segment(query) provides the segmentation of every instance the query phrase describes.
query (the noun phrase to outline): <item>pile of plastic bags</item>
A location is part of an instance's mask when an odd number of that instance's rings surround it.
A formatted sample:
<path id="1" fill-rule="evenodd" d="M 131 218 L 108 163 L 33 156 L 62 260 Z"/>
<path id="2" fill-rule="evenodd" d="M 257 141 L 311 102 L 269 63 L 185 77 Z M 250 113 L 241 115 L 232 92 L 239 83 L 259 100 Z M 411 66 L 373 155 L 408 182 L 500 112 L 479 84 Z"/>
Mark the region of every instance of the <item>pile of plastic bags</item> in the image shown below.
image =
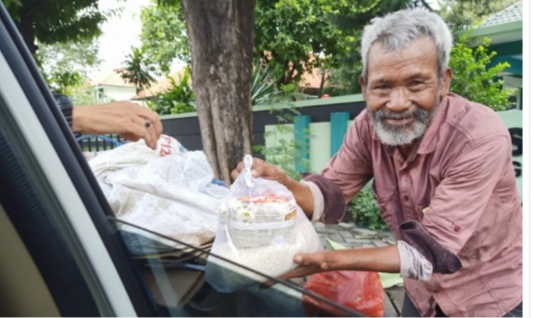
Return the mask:
<path id="1" fill-rule="evenodd" d="M 149 149 L 142 140 L 128 143 L 112 150 L 103 152 L 88 161 L 106 197 L 118 219 L 182 242 L 197 246 L 201 246 L 214 239 L 217 226 L 217 212 L 223 196 L 228 192 L 227 188 L 213 183 L 213 173 L 207 159 L 202 151 L 188 151 L 175 139 L 169 136 L 162 135 L 158 142 L 157 150 Z M 167 245 L 176 244 L 157 236 L 151 238 Z M 147 232 L 139 231 L 146 236 Z"/>

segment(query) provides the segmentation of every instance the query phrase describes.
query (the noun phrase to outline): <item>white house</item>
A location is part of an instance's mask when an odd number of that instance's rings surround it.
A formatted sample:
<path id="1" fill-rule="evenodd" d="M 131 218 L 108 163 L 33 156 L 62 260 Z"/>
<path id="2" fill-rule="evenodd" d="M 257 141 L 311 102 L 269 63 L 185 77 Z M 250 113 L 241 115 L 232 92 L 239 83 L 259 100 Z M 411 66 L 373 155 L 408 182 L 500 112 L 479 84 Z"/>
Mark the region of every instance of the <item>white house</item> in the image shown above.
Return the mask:
<path id="1" fill-rule="evenodd" d="M 102 102 L 107 102 L 121 100 L 129 100 L 136 95 L 136 90 L 135 85 L 127 82 L 121 78 L 120 74 L 115 71 L 114 71 L 99 77 L 92 80 L 88 83 L 88 88 L 93 92 L 96 99 Z"/>

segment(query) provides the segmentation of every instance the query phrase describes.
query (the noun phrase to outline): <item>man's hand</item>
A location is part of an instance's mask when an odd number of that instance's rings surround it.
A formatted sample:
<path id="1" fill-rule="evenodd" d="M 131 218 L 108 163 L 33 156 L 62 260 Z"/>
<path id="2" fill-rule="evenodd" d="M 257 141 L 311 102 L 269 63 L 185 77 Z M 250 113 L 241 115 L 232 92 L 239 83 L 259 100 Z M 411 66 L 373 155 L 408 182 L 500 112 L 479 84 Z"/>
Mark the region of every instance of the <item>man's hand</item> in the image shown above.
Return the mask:
<path id="1" fill-rule="evenodd" d="M 295 255 L 294 262 L 299 265 L 294 269 L 280 276 L 279 280 L 286 280 L 298 277 L 302 277 L 316 273 L 335 270 L 351 270 L 400 273 L 400 256 L 396 245 L 389 246 L 368 248 L 363 248 L 339 250 L 326 250 L 310 254 L 302 253 Z M 262 288 L 269 287 L 277 283 L 272 280 L 261 285 Z"/>
<path id="2" fill-rule="evenodd" d="M 254 158 L 251 170 L 252 177 L 262 177 L 262 178 L 276 181 L 287 187 L 289 191 L 291 191 L 294 196 L 297 203 L 302 209 L 309 219 L 311 219 L 314 208 L 314 201 L 312 193 L 308 186 L 300 183 L 290 177 L 280 168 L 272 164 L 266 162 L 258 158 Z M 231 176 L 235 180 L 244 168 L 244 163 L 240 162 L 237 167 L 237 168 L 232 171 Z"/>
<path id="3" fill-rule="evenodd" d="M 326 251 L 321 251 L 314 253 L 300 253 L 294 256 L 293 260 L 298 266 L 294 269 L 278 277 L 278 279 L 286 281 L 292 279 L 292 278 L 303 277 L 317 273 L 332 270 L 331 268 L 332 256 L 336 256 L 332 252 Z M 272 286 L 278 282 L 271 280 L 261 284 L 261 288 L 266 288 Z"/>
<path id="4" fill-rule="evenodd" d="M 251 173 L 253 177 L 261 177 L 265 179 L 273 180 L 287 186 L 289 178 L 283 170 L 277 167 L 258 158 L 253 158 L 253 164 L 251 169 Z M 234 181 L 245 167 L 243 162 L 240 162 L 236 168 L 232 171 L 231 175 Z"/>
<path id="5" fill-rule="evenodd" d="M 135 141 L 143 138 L 149 148 L 156 149 L 158 140 L 162 132 L 162 125 L 157 113 L 146 107 L 127 101 L 118 101 L 99 105 L 79 106 L 73 107 L 72 119 L 72 130 L 75 132 L 80 132 L 88 134 L 117 134 L 128 140 Z"/>
<path id="6" fill-rule="evenodd" d="M 322 251 L 314 253 L 300 253 L 296 255 L 293 260 L 298 266 L 294 269 L 288 272 L 280 277 L 285 280 L 298 277 L 302 277 L 310 275 L 316 273 L 326 271 L 331 269 L 331 257 L 336 255 L 331 252 L 327 251 Z"/>

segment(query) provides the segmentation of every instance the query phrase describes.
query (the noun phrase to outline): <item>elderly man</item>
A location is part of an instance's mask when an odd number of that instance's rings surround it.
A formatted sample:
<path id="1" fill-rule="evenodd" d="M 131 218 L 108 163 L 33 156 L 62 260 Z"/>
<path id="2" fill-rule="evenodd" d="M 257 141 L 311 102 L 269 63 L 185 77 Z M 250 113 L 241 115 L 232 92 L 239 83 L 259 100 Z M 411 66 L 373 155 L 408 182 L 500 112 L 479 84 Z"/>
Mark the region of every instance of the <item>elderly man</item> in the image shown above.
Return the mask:
<path id="1" fill-rule="evenodd" d="M 497 316 L 522 314 L 522 210 L 511 157 L 511 142 L 507 128 L 496 114 L 487 107 L 449 92 L 452 73 L 448 63 L 452 42 L 450 30 L 438 15 L 420 8 L 400 11 L 374 20 L 365 28 L 362 40 L 363 71 L 360 82 L 367 107 L 353 122 L 340 149 L 320 175 L 308 175 L 301 183 L 291 179 L 277 167 L 256 159 L 253 167 L 255 175 L 279 181 L 292 191 L 297 201 L 312 221 L 338 222 L 342 217 L 347 203 L 374 177 L 373 189 L 380 207 L 380 213 L 397 240 L 396 246 L 324 252 L 296 255 L 294 261 L 300 266 L 282 277 L 289 278 L 330 270 L 351 270 L 400 272 L 404 279 L 406 294 L 402 316 Z M 233 173 L 235 177 L 242 169 L 241 163 Z"/>

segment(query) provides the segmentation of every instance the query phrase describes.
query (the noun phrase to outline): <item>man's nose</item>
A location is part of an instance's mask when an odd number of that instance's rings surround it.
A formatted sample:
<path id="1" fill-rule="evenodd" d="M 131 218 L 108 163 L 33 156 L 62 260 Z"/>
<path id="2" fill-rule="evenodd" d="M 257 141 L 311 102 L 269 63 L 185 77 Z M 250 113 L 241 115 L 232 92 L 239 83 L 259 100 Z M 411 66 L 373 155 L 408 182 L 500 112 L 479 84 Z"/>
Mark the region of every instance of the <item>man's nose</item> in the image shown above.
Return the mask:
<path id="1" fill-rule="evenodd" d="M 406 110 L 410 108 L 411 104 L 410 96 L 410 92 L 406 88 L 402 87 L 397 87 L 392 90 L 390 94 L 389 100 L 386 106 L 389 111 L 396 112 L 401 112 Z"/>

